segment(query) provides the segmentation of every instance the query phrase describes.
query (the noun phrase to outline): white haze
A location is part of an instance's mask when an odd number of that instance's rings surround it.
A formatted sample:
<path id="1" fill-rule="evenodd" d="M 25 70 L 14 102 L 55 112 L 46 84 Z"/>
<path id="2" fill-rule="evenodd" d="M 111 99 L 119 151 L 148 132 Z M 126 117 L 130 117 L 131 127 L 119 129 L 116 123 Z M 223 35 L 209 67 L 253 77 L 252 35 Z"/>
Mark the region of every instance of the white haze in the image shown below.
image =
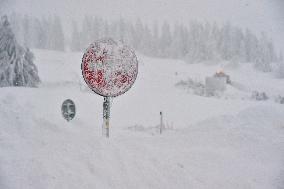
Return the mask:
<path id="1" fill-rule="evenodd" d="M 0 2 L 10 6 L 4 9 L 8 12 L 15 12 L 38 16 L 54 14 L 60 15 L 67 23 L 72 19 L 80 19 L 86 15 L 91 15 L 103 17 L 107 19 L 113 19 L 122 17 L 131 20 L 135 20 L 139 18 L 148 23 L 155 21 L 161 22 L 166 20 L 173 24 L 177 22 L 186 24 L 191 20 L 197 20 L 223 23 L 229 21 L 234 25 L 250 29 L 257 33 L 264 31 L 275 41 L 277 47 L 283 50 L 284 39 L 283 35 L 284 31 L 284 2 L 281 0 L 223 0 L 219 1 L 205 0 L 142 0 L 86 0 L 82 1 L 72 0 L 11 0 L 1 0 Z"/>

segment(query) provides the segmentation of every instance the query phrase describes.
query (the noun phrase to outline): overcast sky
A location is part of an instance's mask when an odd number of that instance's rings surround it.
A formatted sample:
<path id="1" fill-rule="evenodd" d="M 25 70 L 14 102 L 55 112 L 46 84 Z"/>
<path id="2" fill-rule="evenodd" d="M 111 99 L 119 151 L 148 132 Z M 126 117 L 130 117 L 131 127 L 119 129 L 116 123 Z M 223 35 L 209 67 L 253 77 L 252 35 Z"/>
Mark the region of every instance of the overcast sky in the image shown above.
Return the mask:
<path id="1" fill-rule="evenodd" d="M 66 20 L 70 18 L 80 19 L 85 15 L 97 15 L 108 19 L 112 19 L 121 17 L 133 20 L 140 18 L 145 22 L 162 21 L 166 20 L 172 23 L 178 22 L 187 24 L 192 19 L 222 22 L 230 21 L 235 25 L 246 27 L 257 32 L 264 31 L 274 39 L 278 47 L 284 48 L 284 0 L 79 0 L 0 0 L 1 7 L 0 11 L 5 12 L 9 11 L 20 12 L 37 16 L 52 14 L 57 14 L 61 16 Z"/>

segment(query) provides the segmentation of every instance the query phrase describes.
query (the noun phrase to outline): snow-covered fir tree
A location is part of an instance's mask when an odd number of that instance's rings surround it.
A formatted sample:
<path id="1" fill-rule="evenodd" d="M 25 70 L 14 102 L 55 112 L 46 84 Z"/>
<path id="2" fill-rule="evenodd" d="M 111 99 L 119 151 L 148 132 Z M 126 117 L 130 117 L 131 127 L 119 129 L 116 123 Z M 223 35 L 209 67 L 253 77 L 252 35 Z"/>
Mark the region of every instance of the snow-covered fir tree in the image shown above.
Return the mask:
<path id="1" fill-rule="evenodd" d="M 73 20 L 72 25 L 73 28 L 71 36 L 71 40 L 70 49 L 73 51 L 80 51 L 82 48 L 80 37 L 80 32 L 79 34 L 78 27 L 76 21 Z"/>
<path id="2" fill-rule="evenodd" d="M 277 77 L 280 78 L 284 78 L 284 61 L 283 57 L 282 52 L 280 52 L 277 62 L 275 70 L 276 74 Z"/>
<path id="3" fill-rule="evenodd" d="M 20 86 L 37 87 L 40 82 L 40 79 L 38 75 L 38 71 L 33 61 L 33 54 L 29 50 L 22 47 L 16 42 L 15 36 L 10 26 L 7 16 L 2 16 L 0 23 L 0 87 L 11 86 Z"/>
<path id="4" fill-rule="evenodd" d="M 52 19 L 51 32 L 49 34 L 51 44 L 51 49 L 59 51 L 64 51 L 65 47 L 65 40 L 62 26 L 60 17 L 56 16 Z"/>

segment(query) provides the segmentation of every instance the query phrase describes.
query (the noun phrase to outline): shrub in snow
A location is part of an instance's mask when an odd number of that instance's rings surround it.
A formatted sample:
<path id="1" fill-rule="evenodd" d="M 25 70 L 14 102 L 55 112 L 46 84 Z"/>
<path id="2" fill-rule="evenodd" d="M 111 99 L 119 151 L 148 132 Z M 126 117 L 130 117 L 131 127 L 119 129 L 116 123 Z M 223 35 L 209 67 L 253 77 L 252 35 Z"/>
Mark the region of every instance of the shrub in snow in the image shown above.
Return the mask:
<path id="1" fill-rule="evenodd" d="M 275 72 L 276 77 L 280 78 L 284 78 L 284 62 L 280 62 L 276 65 Z"/>
<path id="2" fill-rule="evenodd" d="M 190 78 L 189 77 L 187 81 L 185 81 L 181 80 L 181 81 L 175 84 L 178 88 L 179 87 L 183 88 L 187 90 L 191 93 L 202 96 L 206 95 L 205 94 L 205 85 L 202 83 L 198 81 L 196 81 Z"/>
<path id="3" fill-rule="evenodd" d="M 268 98 L 268 97 L 265 92 L 263 92 L 253 91 L 252 94 L 251 98 L 255 100 L 260 101 L 267 100 Z"/>
<path id="4" fill-rule="evenodd" d="M 220 97 L 226 89 L 226 77 L 216 77 L 212 76 L 214 77 L 206 77 L 205 86 L 202 82 L 191 79 L 193 78 L 189 78 L 186 81 L 182 80 L 175 84 L 175 86 L 182 88 L 186 90 L 190 93 L 201 96 L 211 96 Z"/>
<path id="5" fill-rule="evenodd" d="M 225 77 L 218 77 L 212 76 L 214 77 L 206 77 L 205 86 L 206 92 L 206 96 L 217 96 L 215 95 L 219 96 L 218 93 L 226 90 L 226 86 L 227 78 Z"/>
<path id="6" fill-rule="evenodd" d="M 11 86 L 21 86 L 36 87 L 40 82 L 37 68 L 33 62 L 34 57 L 32 52 L 20 46 L 17 42 L 14 34 L 11 29 L 10 25 L 8 21 L 7 16 L 2 16 L 0 23 L 0 87 Z"/>
<path id="7" fill-rule="evenodd" d="M 277 103 L 284 104 L 284 96 L 280 96 L 280 95 L 276 97 L 275 102 Z"/>
<path id="8" fill-rule="evenodd" d="M 267 61 L 261 58 L 257 58 L 254 64 L 254 67 L 258 70 L 265 72 L 270 72 L 272 68 L 271 67 L 270 62 Z"/>

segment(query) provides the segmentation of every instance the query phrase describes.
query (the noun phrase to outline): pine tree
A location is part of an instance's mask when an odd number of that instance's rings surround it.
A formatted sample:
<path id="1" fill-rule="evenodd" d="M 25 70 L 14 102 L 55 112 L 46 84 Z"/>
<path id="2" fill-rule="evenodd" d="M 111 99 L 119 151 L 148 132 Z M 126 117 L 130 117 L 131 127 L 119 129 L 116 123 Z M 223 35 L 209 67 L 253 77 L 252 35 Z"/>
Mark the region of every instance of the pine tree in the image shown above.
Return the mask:
<path id="1" fill-rule="evenodd" d="M 278 61 L 283 62 L 284 60 L 282 52 L 279 53 Z"/>
<path id="2" fill-rule="evenodd" d="M 107 21 L 104 21 L 102 35 L 102 37 L 106 38 L 109 37 L 110 33 L 109 24 Z"/>
<path id="3" fill-rule="evenodd" d="M 144 27 L 142 21 L 139 19 L 137 19 L 137 20 L 134 27 L 133 28 L 134 32 L 133 30 L 133 38 L 132 36 L 133 40 L 132 39 L 133 44 L 131 45 L 133 45 L 135 49 L 139 49 L 139 51 L 142 47 L 143 39 L 142 40 L 144 29 Z"/>
<path id="4" fill-rule="evenodd" d="M 73 29 L 71 39 L 71 44 L 70 44 L 72 52 L 73 51 L 78 51 L 82 50 L 82 47 L 80 39 L 80 32 L 78 30 L 77 24 L 74 20 L 72 23 L 73 27 Z"/>
<path id="5" fill-rule="evenodd" d="M 158 24 L 156 20 L 153 24 L 152 30 L 153 30 L 152 44 L 153 48 L 151 55 L 153 56 L 157 56 L 158 54 L 159 37 L 159 33 Z"/>
<path id="6" fill-rule="evenodd" d="M 29 17 L 26 15 L 25 14 L 23 21 L 23 28 L 24 44 L 22 44 L 26 47 L 31 47 L 32 43 L 32 39 L 31 22 L 30 17 Z"/>
<path id="7" fill-rule="evenodd" d="M 42 49 L 46 49 L 47 47 L 47 31 L 45 30 L 44 23 L 46 21 L 42 20 L 42 21 L 38 19 L 35 19 L 34 22 L 34 47 L 37 48 Z"/>
<path id="8" fill-rule="evenodd" d="M 254 63 L 255 68 L 256 68 L 264 72 L 270 72 L 271 70 L 271 64 L 270 66 L 271 61 L 271 57 L 270 52 L 271 52 L 269 44 L 269 42 L 266 35 L 263 32 L 261 36 L 261 37 L 257 50 L 258 51 L 256 61 Z"/>
<path id="9" fill-rule="evenodd" d="M 51 33 L 50 35 L 52 44 L 51 49 L 59 51 L 64 51 L 65 47 L 65 42 L 63 30 L 61 22 L 61 20 L 57 15 L 53 20 L 52 26 Z"/>
<path id="10" fill-rule="evenodd" d="M 80 36 L 81 36 L 81 40 L 83 48 L 84 49 L 90 45 L 90 43 L 91 43 L 96 39 L 92 39 L 91 35 L 93 31 L 92 30 L 92 18 L 89 16 L 85 16 L 82 24 L 82 28 Z"/>
<path id="11" fill-rule="evenodd" d="M 36 87 L 40 82 L 37 69 L 33 62 L 33 55 L 30 51 L 25 49 L 18 44 L 13 33 L 7 18 L 7 16 L 2 16 L 0 24 L 0 87 L 11 86 L 21 86 Z"/>
<path id="12" fill-rule="evenodd" d="M 118 25 L 118 39 L 121 41 L 125 42 L 126 40 L 126 35 L 125 37 L 126 33 L 126 24 L 123 18 L 121 17 L 120 17 Z"/>
<path id="13" fill-rule="evenodd" d="M 160 55 L 163 57 L 171 57 L 169 56 L 170 52 L 170 48 L 172 41 L 172 36 L 171 32 L 170 25 L 165 21 L 162 26 L 161 31 L 160 44 L 159 42 L 161 51 Z"/>

